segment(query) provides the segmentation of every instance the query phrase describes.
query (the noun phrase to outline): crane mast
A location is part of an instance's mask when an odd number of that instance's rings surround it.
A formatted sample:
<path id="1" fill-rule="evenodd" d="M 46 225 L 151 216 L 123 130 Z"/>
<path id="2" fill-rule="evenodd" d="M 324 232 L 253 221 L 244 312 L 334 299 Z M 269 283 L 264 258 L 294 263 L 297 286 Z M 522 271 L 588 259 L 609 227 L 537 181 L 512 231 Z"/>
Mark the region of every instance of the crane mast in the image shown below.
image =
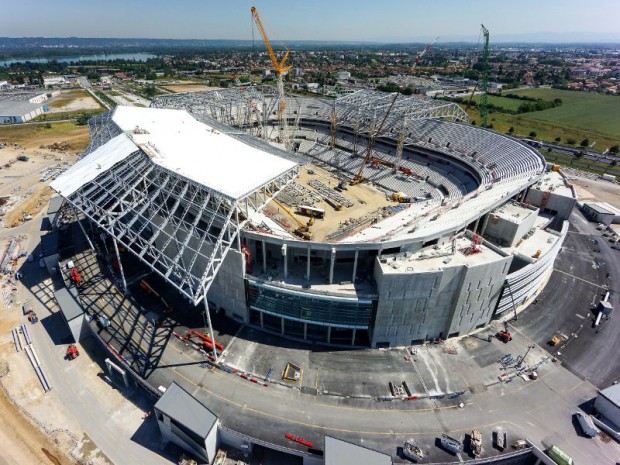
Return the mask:
<path id="1" fill-rule="evenodd" d="M 350 185 L 356 185 L 364 181 L 363 172 L 365 167 L 372 157 L 373 150 L 376 143 L 377 138 L 381 132 L 395 104 L 399 94 L 400 93 L 396 92 L 393 99 L 382 120 L 377 130 L 374 130 L 374 118 L 368 136 L 368 143 L 366 155 L 355 177 L 350 181 Z"/>
<path id="2" fill-rule="evenodd" d="M 484 25 L 481 25 L 482 34 L 484 38 L 484 41 L 482 57 L 482 73 L 480 81 L 481 98 L 480 105 L 480 111 L 482 127 L 487 127 L 488 107 L 488 93 L 489 71 L 489 57 L 490 53 L 489 46 L 489 32 Z"/>
<path id="3" fill-rule="evenodd" d="M 277 87 L 279 100 L 278 105 L 278 123 L 279 135 L 280 141 L 284 143 L 286 149 L 290 150 L 290 143 L 288 131 L 288 121 L 285 115 L 286 106 L 283 79 L 283 73 L 291 69 L 291 65 L 286 64 L 290 51 L 287 47 L 281 61 L 277 58 L 270 41 L 267 35 L 256 7 L 252 6 L 251 9 L 252 16 L 266 47 L 267 52 L 272 63 L 277 79 Z"/>

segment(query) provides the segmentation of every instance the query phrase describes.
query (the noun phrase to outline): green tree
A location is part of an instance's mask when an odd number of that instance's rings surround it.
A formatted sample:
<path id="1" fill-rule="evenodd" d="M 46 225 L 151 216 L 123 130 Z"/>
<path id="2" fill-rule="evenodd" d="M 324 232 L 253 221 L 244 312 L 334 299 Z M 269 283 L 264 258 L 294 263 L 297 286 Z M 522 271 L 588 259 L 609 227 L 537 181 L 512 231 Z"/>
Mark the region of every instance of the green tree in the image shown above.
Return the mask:
<path id="1" fill-rule="evenodd" d="M 568 137 L 570 138 L 566 138 L 566 143 L 569 145 L 574 145 L 576 144 L 576 140 L 574 138 Z"/>
<path id="2" fill-rule="evenodd" d="M 82 126 L 87 124 L 91 116 L 91 114 L 87 112 L 83 112 L 77 117 L 76 121 L 76 125 Z"/>
<path id="3" fill-rule="evenodd" d="M 157 94 L 157 88 L 156 90 L 154 86 L 149 86 L 145 88 L 143 92 L 143 95 L 148 98 L 152 98 L 156 96 Z"/>
<path id="4" fill-rule="evenodd" d="M 514 127 L 511 126 L 508 131 L 511 135 L 512 134 L 515 132 Z"/>
<path id="5" fill-rule="evenodd" d="M 559 143 L 561 141 L 561 137 L 557 137 L 553 140 L 555 140 L 555 142 Z"/>
<path id="6" fill-rule="evenodd" d="M 589 139 L 587 138 L 586 138 L 582 140 L 580 144 L 582 147 L 586 147 L 590 145 Z"/>
<path id="7" fill-rule="evenodd" d="M 531 131 L 529 134 L 529 137 L 533 138 L 537 137 L 537 133 L 535 131 Z"/>
<path id="8" fill-rule="evenodd" d="M 615 145 L 611 147 L 610 146 L 609 152 L 614 154 L 618 154 L 620 150 L 620 146 L 619 145 Z"/>

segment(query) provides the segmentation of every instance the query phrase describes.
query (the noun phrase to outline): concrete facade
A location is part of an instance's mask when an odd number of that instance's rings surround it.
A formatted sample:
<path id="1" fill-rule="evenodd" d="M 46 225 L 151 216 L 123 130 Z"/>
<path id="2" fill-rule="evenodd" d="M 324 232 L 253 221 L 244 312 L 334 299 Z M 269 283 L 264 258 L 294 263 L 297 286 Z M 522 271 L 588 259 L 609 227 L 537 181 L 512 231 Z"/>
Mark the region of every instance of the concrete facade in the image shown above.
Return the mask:
<path id="1" fill-rule="evenodd" d="M 375 268 L 375 278 L 379 294 L 379 300 L 372 330 L 372 347 L 378 347 L 408 345 L 439 337 L 443 338 L 465 334 L 482 325 L 486 325 L 490 320 L 501 291 L 512 257 L 489 253 L 490 257 L 482 263 L 475 264 L 447 263 L 443 260 L 435 270 L 416 270 L 427 264 L 418 262 L 410 262 L 412 266 L 401 267 L 397 270 L 391 269 L 390 259 L 394 262 L 399 258 L 393 257 L 377 261 Z"/>
<path id="2" fill-rule="evenodd" d="M 531 187 L 527 192 L 525 199 L 526 203 L 539 207 L 540 209 L 554 214 L 558 220 L 567 220 L 577 201 L 576 196 L 574 191 L 568 182 L 560 172 L 551 171 L 538 183 Z"/>
<path id="3" fill-rule="evenodd" d="M 508 204 L 501 207 L 490 214 L 484 234 L 487 237 L 493 238 L 495 242 L 503 245 L 512 246 L 521 240 L 534 226 L 538 210 L 537 209 L 516 204 Z"/>
<path id="4" fill-rule="evenodd" d="M 245 323 L 249 322 L 249 314 L 246 302 L 245 289 L 245 266 L 243 253 L 231 249 L 224 260 L 220 269 L 209 291 L 208 298 L 209 303 L 214 306 L 219 310 L 225 312 L 226 316 L 237 321 L 241 321 Z"/>

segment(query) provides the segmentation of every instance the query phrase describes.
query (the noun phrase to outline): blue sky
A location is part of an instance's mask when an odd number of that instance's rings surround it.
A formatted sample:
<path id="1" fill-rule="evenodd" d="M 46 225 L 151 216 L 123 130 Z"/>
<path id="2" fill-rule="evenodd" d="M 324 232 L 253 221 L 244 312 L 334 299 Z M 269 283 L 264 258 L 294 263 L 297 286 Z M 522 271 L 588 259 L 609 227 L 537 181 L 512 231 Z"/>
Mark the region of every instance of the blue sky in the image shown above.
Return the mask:
<path id="1" fill-rule="evenodd" d="M 436 0 L 432 1 L 410 0 L 306 0 L 301 2 L 294 0 L 230 0 L 223 2 L 204 0 L 2 0 L 0 7 L 0 36 L 91 37 L 191 38 L 202 39 L 251 39 L 250 5 L 256 5 L 268 28 L 267 32 L 284 40 L 414 41 L 430 39 L 440 35 L 440 41 L 459 40 L 478 41 L 480 23 L 484 23 L 496 40 L 557 40 L 561 41 L 604 40 L 620 41 L 620 0 Z"/>

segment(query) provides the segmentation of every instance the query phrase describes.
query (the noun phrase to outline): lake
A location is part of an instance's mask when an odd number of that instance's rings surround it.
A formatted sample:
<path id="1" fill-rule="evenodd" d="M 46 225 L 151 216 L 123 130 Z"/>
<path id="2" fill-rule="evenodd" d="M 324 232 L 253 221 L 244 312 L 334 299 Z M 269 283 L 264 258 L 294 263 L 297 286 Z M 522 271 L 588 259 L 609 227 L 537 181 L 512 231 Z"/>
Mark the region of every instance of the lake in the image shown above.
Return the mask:
<path id="1" fill-rule="evenodd" d="M 146 53 L 121 53 L 117 54 L 107 54 L 87 55 L 67 57 L 34 58 L 19 58 L 0 61 L 0 66 L 9 66 L 15 63 L 23 63 L 27 62 L 40 63 L 47 63 L 52 61 L 56 61 L 60 63 L 66 63 L 97 60 L 102 61 L 107 61 L 120 59 L 138 61 L 145 61 L 152 58 L 156 58 L 157 55 Z"/>

